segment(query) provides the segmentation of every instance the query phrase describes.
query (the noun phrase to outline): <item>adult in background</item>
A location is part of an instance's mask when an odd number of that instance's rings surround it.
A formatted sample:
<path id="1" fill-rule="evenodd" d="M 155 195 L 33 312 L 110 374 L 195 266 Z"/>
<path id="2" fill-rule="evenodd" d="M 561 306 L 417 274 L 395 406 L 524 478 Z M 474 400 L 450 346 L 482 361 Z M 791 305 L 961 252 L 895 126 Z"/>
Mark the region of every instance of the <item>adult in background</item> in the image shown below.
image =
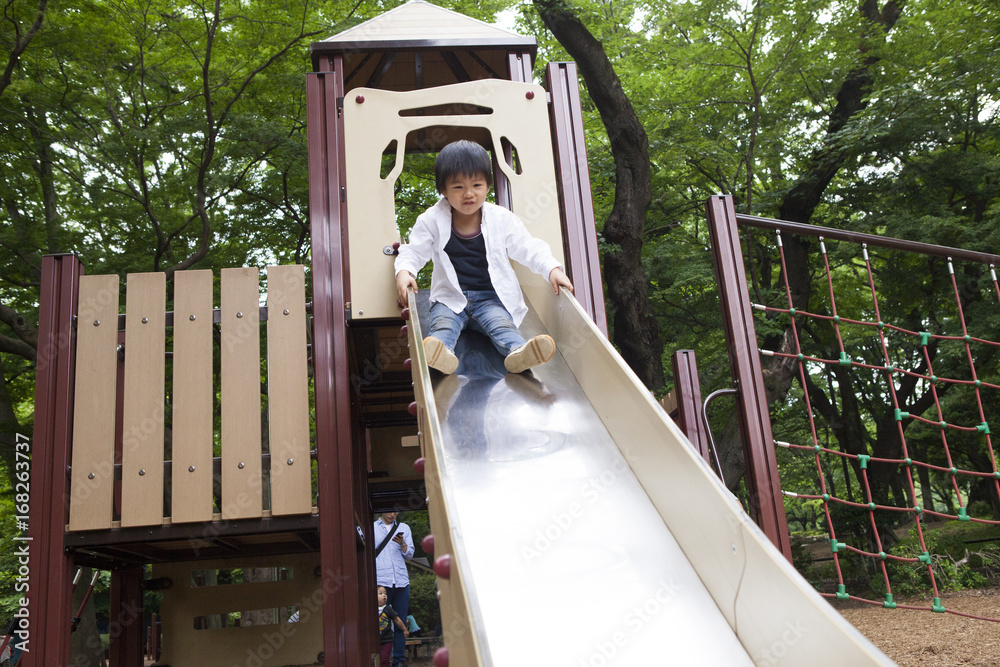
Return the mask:
<path id="1" fill-rule="evenodd" d="M 402 619 L 407 617 L 410 594 L 409 576 L 406 564 L 414 556 L 414 547 L 410 527 L 405 523 L 397 521 L 398 511 L 384 512 L 374 523 L 374 538 L 376 546 L 376 567 L 377 585 L 385 588 L 389 603 Z M 404 632 L 395 629 L 393 637 L 392 663 L 393 667 L 405 667 L 405 639 Z"/>

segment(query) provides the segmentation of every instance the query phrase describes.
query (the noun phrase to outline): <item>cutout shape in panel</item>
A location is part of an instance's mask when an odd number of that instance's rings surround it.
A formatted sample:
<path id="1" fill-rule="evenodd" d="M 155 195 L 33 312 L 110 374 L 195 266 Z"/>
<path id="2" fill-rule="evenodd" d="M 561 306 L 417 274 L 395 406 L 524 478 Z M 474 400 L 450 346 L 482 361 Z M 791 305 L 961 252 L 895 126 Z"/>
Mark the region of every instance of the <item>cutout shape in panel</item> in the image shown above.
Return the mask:
<path id="1" fill-rule="evenodd" d="M 353 90 L 344 105 L 348 218 L 351 318 L 361 319 L 398 317 L 392 256 L 383 251 L 398 239 L 393 187 L 402 165 L 400 156 L 387 178 L 380 178 L 383 150 L 394 140 L 401 144 L 424 131 L 426 137 L 416 146 L 405 149 L 439 150 L 444 143 L 459 138 L 474 138 L 487 145 L 494 154 L 502 154 L 501 137 L 506 137 L 517 150 L 517 171 L 499 159 L 500 168 L 510 182 L 514 212 L 522 219 L 531 234 L 546 241 L 558 259 L 563 249 L 558 200 L 545 91 L 539 85 L 486 78 L 459 84 L 402 92 L 362 88 Z M 492 108 L 492 114 L 435 115 L 401 115 L 400 111 L 452 108 Z M 538 279 L 543 288 L 548 285 L 542 277 Z"/>
<path id="2" fill-rule="evenodd" d="M 163 523 L 163 494 L 165 407 L 165 316 L 166 286 L 164 273 L 128 274 L 126 288 L 125 364 L 122 456 L 122 492 L 121 523 L 122 527 L 156 525 Z"/>
<path id="3" fill-rule="evenodd" d="M 75 386 L 69 531 L 111 528 L 113 516 L 115 433 L 119 280 L 117 275 L 84 276 L 80 277 Z"/>

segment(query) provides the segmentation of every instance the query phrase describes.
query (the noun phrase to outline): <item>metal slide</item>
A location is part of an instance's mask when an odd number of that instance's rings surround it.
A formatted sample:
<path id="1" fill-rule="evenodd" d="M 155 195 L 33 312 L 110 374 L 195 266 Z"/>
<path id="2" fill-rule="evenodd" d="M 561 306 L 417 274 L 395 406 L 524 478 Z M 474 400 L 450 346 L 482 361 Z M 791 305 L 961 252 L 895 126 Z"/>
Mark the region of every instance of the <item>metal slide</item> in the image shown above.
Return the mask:
<path id="1" fill-rule="evenodd" d="M 460 571 L 478 662 L 494 666 L 561 665 L 572 667 L 615 665 L 771 665 L 892 664 L 807 585 L 749 521 L 660 408 L 655 418 L 663 425 L 659 433 L 649 433 L 649 413 L 659 408 L 607 343 L 567 293 L 555 298 L 541 290 L 532 299 L 545 301 L 549 327 L 534 308 L 521 327 L 525 337 L 547 331 L 555 337 L 560 350 L 550 362 L 524 375 L 506 375 L 499 357 L 482 336 L 464 333 L 458 350 L 462 363 L 454 376 L 429 373 L 415 352 L 415 378 L 434 393 L 423 401 L 436 418 L 424 419 L 425 447 L 432 446 L 453 554 L 452 569 Z M 761 573 L 785 585 L 756 584 L 763 596 L 744 611 L 738 597 L 752 562 L 749 551 L 765 554 Z M 654 488 L 682 491 L 700 511 L 671 515 L 656 506 Z M 686 448 L 680 457 L 693 465 L 669 465 L 646 452 Z M 697 538 L 720 531 L 725 534 L 713 557 L 702 556 L 706 540 Z M 748 614 L 777 616 L 766 622 L 743 620 Z M 796 577 L 791 598 L 787 582 Z"/>

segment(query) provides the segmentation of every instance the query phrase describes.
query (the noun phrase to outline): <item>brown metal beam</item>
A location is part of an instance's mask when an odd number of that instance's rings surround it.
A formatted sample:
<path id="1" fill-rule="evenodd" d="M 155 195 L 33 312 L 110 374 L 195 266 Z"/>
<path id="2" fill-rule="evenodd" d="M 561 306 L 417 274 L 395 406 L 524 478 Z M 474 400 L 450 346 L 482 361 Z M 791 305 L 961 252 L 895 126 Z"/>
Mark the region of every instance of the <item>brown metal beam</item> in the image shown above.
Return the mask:
<path id="1" fill-rule="evenodd" d="M 675 389 L 677 397 L 677 423 L 702 457 L 714 468 L 708 439 L 701 415 L 703 401 L 694 350 L 677 350 L 672 357 L 672 361 Z"/>
<path id="2" fill-rule="evenodd" d="M 79 279 L 83 272 L 83 264 L 72 254 L 43 257 L 38 331 L 39 337 L 36 378 L 34 428 L 32 447 L 29 530 L 30 541 L 23 543 L 29 554 L 29 571 L 27 598 L 29 651 L 23 654 L 22 663 L 27 667 L 42 667 L 70 664 L 70 621 L 73 613 L 71 592 L 72 560 L 62 549 L 62 537 L 67 520 L 67 499 L 69 495 L 69 482 L 63 472 L 69 464 L 72 433 L 76 338 L 73 320 L 77 312 Z"/>
<path id="3" fill-rule="evenodd" d="M 713 251 L 713 259 L 723 313 L 732 374 L 739 392 L 737 402 L 746 463 L 746 477 L 751 499 L 751 511 L 760 527 L 791 562 L 790 543 L 774 449 L 774 443 L 763 379 L 741 246 L 737 226 L 737 217 L 731 196 L 713 196 L 707 201 L 706 208 Z"/>
<path id="4" fill-rule="evenodd" d="M 550 63 L 546 71 L 546 83 L 551 99 L 549 110 L 563 228 L 567 269 L 574 284 L 576 298 L 606 336 L 608 332 L 592 196 L 576 67 L 572 62 Z"/>

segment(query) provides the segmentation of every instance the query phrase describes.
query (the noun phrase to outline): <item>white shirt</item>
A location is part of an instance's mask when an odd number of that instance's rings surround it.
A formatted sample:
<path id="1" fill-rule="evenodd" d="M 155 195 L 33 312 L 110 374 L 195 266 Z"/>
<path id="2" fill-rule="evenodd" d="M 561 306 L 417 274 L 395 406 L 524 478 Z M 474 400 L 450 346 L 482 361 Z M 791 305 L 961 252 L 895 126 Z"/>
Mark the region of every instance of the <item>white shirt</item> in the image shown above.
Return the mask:
<path id="1" fill-rule="evenodd" d="M 386 545 L 377 558 L 376 567 L 377 585 L 386 587 L 401 588 L 409 585 L 409 579 L 406 562 L 414 556 L 414 547 L 409 526 L 405 523 L 400 523 L 395 534 L 403 536 L 405 545 L 405 549 L 395 541 L 395 535 Z M 379 517 L 374 523 L 374 546 L 377 548 L 392 529 L 392 524 L 385 524 Z"/>
<path id="2" fill-rule="evenodd" d="M 508 258 L 515 260 L 547 280 L 550 272 L 562 265 L 553 255 L 547 243 L 530 235 L 523 223 L 515 214 L 504 208 L 487 202 L 483 206 L 481 228 L 485 243 L 490 280 L 501 302 L 511 315 L 516 326 L 520 325 L 528 311 L 518 281 Z M 467 301 L 461 290 L 456 272 L 445 250 L 452 233 L 452 209 L 446 198 L 442 199 L 418 217 L 409 237 L 409 244 L 400 246 L 395 263 L 395 273 L 406 270 L 415 276 L 428 261 L 433 260 L 430 298 L 432 302 L 442 302 L 457 314 L 466 307 Z"/>

